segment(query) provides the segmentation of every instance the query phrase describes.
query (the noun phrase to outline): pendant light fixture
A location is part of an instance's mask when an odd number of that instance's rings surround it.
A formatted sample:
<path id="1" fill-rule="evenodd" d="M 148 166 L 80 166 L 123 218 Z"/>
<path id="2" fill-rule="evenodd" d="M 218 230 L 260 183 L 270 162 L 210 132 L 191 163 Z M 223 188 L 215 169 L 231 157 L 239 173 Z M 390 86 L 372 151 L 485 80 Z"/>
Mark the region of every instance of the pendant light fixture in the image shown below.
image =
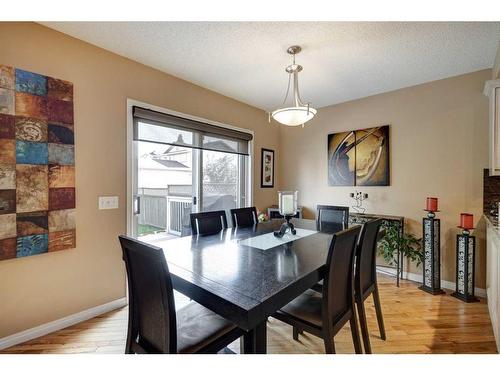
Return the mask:
<path id="1" fill-rule="evenodd" d="M 281 107 L 271 113 L 272 118 L 283 125 L 292 126 L 304 125 L 307 121 L 312 119 L 316 114 L 317 110 L 310 106 L 310 103 L 303 103 L 300 97 L 298 83 L 298 73 L 304 68 L 300 65 L 295 63 L 295 55 L 301 52 L 301 46 L 292 46 L 287 49 L 287 53 L 293 56 L 293 63 L 285 68 L 286 71 L 289 75 L 288 85 L 285 97 Z M 290 84 L 293 78 L 293 98 L 290 98 L 292 102 L 290 106 L 286 106 L 290 88 Z"/>

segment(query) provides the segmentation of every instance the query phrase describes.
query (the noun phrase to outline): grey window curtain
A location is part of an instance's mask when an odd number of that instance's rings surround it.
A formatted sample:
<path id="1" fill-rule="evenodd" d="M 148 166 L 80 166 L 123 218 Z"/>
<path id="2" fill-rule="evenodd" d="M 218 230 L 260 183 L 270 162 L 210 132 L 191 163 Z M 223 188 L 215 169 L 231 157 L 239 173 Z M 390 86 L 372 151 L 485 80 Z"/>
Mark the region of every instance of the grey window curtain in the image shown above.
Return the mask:
<path id="1" fill-rule="evenodd" d="M 151 142 L 193 148 L 245 155 L 249 155 L 249 143 L 253 138 L 252 134 L 239 131 L 192 120 L 134 106 L 133 108 L 134 130 L 133 134 L 134 140 L 139 141 Z"/>

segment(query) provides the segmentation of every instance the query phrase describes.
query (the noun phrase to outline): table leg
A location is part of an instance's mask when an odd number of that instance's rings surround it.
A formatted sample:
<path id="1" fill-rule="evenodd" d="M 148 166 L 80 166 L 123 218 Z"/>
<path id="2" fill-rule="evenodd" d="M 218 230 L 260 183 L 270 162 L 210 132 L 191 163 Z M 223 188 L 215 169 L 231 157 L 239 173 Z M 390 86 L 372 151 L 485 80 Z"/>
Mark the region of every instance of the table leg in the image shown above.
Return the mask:
<path id="1" fill-rule="evenodd" d="M 404 271 L 404 255 L 401 251 L 401 258 L 400 273 L 400 277 L 401 281 L 403 279 Z"/>
<path id="2" fill-rule="evenodd" d="M 397 287 L 399 287 L 400 273 L 400 250 L 398 246 L 397 253 L 397 265 L 396 269 L 397 283 Z"/>
<path id="3" fill-rule="evenodd" d="M 397 285 L 399 288 L 399 280 L 402 279 L 403 279 L 404 265 L 404 253 L 399 251 L 400 250 L 398 246 L 398 258 L 401 252 L 400 257 L 398 260 L 398 269 L 399 275 Z M 404 229 L 404 217 L 400 225 L 400 237 L 401 239 L 404 235 L 405 230 Z"/>
<path id="4" fill-rule="evenodd" d="M 267 354 L 267 337 L 266 320 L 257 325 L 255 328 L 244 334 L 243 338 L 242 343 L 243 348 L 242 353 L 247 354 Z"/>

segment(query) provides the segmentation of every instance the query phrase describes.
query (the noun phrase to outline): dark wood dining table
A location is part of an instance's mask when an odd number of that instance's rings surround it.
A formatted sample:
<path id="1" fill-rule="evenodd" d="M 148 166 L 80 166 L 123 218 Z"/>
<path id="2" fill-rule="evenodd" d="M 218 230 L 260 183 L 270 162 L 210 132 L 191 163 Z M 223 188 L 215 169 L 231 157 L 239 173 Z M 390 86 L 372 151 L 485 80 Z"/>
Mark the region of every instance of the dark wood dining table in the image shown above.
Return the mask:
<path id="1" fill-rule="evenodd" d="M 245 228 L 232 228 L 226 229 L 215 235 L 198 235 L 166 240 L 157 240 L 150 243 L 163 249 L 171 275 L 174 289 L 232 322 L 245 331 L 241 345 L 243 353 L 266 353 L 266 323 L 268 317 L 314 285 L 324 277 L 326 259 L 333 233 L 344 229 L 340 226 L 325 232 L 317 232 L 265 250 L 245 244 L 245 240 L 278 230 L 282 223 L 280 219 Z M 316 231 L 316 224 L 314 220 L 294 219 L 292 221 L 296 228 Z"/>

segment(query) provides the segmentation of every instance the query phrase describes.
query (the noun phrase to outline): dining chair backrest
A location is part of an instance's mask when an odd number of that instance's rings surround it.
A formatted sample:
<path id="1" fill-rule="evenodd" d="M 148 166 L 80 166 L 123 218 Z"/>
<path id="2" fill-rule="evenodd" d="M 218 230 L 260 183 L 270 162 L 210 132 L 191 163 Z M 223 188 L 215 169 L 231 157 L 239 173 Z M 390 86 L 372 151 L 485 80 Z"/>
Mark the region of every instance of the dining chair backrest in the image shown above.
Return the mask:
<path id="1" fill-rule="evenodd" d="M 215 211 L 196 213 L 192 213 L 190 216 L 192 235 L 206 235 L 218 233 L 229 226 L 227 224 L 226 213 L 223 209 L 219 211 Z"/>
<path id="2" fill-rule="evenodd" d="M 341 229 L 345 229 L 348 227 L 349 213 L 349 207 L 341 206 L 317 205 L 317 218 L 316 220 L 317 230 L 325 232 L 335 232 Z"/>
<path id="3" fill-rule="evenodd" d="M 382 223 L 382 219 L 376 219 L 365 223 L 362 228 L 357 249 L 355 270 L 356 274 L 356 290 L 360 291 L 363 293 L 376 282 L 376 255 L 378 235 Z"/>
<path id="4" fill-rule="evenodd" d="M 323 285 L 323 316 L 331 319 L 326 323 L 332 325 L 350 309 L 353 307 L 354 285 L 353 275 L 354 273 L 354 260 L 357 242 L 361 227 L 356 226 L 334 234 L 330 246 L 326 266 L 327 266 Z"/>
<path id="5" fill-rule="evenodd" d="M 121 235 L 119 239 L 122 249 L 127 274 L 129 293 L 129 328 L 127 344 L 132 347 L 134 352 L 138 352 L 153 353 L 175 353 L 177 349 L 176 316 L 172 283 L 167 264 L 162 249 L 141 242 L 129 237 Z"/>
<path id="6" fill-rule="evenodd" d="M 256 207 L 246 207 L 244 208 L 230 209 L 232 224 L 233 227 L 249 227 L 253 226 L 258 223 L 257 212 Z"/>

